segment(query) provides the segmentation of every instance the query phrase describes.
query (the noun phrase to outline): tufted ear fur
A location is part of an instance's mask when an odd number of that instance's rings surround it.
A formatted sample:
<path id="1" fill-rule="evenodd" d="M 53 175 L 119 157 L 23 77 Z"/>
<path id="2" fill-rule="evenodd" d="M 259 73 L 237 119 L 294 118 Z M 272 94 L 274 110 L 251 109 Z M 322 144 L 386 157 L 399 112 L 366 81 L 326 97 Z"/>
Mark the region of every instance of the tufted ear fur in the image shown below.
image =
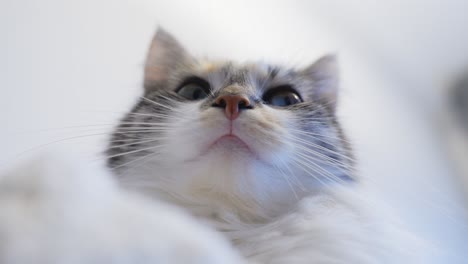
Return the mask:
<path id="1" fill-rule="evenodd" d="M 172 71 L 183 65 L 189 63 L 192 59 L 191 57 L 177 40 L 171 35 L 163 29 L 159 28 L 153 38 L 146 58 L 144 76 L 144 86 L 146 91 L 154 89 L 155 85 L 167 79 Z"/>
<path id="2" fill-rule="evenodd" d="M 336 55 L 325 55 L 319 59 L 314 63 L 303 70 L 303 72 L 307 78 L 313 81 L 313 93 L 312 97 L 316 100 L 320 101 L 327 105 L 332 112 L 335 112 L 338 94 L 339 86 L 339 76 Z"/>

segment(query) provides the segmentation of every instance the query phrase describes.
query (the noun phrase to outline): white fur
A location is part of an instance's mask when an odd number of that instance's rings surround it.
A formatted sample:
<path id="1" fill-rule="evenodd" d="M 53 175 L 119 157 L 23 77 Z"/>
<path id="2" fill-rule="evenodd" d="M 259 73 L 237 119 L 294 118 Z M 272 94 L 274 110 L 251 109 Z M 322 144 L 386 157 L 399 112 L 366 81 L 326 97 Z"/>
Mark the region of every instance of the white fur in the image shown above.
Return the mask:
<path id="1" fill-rule="evenodd" d="M 290 126 L 288 114 L 269 109 L 242 115 L 234 127 L 234 131 L 249 147 L 250 151 L 237 143 L 228 141 L 215 146 L 206 153 L 202 153 L 212 140 L 226 133 L 226 122 L 220 113 L 207 111 L 205 119 L 195 104 L 188 104 L 178 111 L 192 112 L 192 119 L 174 119 L 163 156 L 159 155 L 137 166 L 129 168 L 119 180 L 124 186 L 155 197 L 150 200 L 120 188 L 103 168 L 94 167 L 75 161 L 71 165 L 64 159 L 46 158 L 35 161 L 3 174 L 0 179 L 0 263 L 243 263 L 301 263 L 324 264 L 419 263 L 421 248 L 418 240 L 405 231 L 376 200 L 357 183 L 316 188 L 307 181 L 307 175 L 298 175 L 297 182 L 289 182 L 281 171 L 294 151 L 281 139 L 287 132 L 281 128 Z M 256 121 L 268 118 L 272 129 L 265 129 Z M 265 137 L 269 140 L 260 143 L 254 139 Z M 300 192 L 306 186 L 310 193 Z M 288 154 L 280 155 L 285 148 Z M 186 215 L 187 211 L 197 218 Z"/>
<path id="2" fill-rule="evenodd" d="M 311 190 L 316 182 L 303 172 L 295 173 L 297 168 L 286 165 L 294 150 L 284 139 L 289 132 L 285 127 L 289 127 L 290 113 L 269 108 L 244 113 L 233 124 L 233 132 L 247 144 L 254 153 L 249 153 L 235 144 L 215 146 L 207 152 L 208 147 L 218 138 L 229 132 L 229 122 L 219 109 L 199 110 L 199 103 L 186 103 L 179 106 L 168 127 L 171 132 L 165 136 L 160 152 L 165 155 L 156 155 L 137 165 L 131 166 L 121 175 L 123 185 L 182 206 L 190 210 L 194 215 L 201 216 L 237 212 L 247 220 L 269 219 L 282 213 L 297 202 L 298 197 L 304 196 L 304 189 Z M 176 117 L 180 111 L 184 117 Z M 290 177 L 294 173 L 298 178 Z"/>
<path id="3" fill-rule="evenodd" d="M 43 158 L 24 165 L 0 176 L 0 263 L 242 263 L 235 251 L 240 250 L 250 263 L 347 263 L 359 264 L 382 263 L 418 263 L 420 241 L 411 236 L 386 214 L 367 201 L 373 198 L 359 187 L 338 187 L 315 196 L 303 199 L 296 208 L 291 208 L 291 212 L 266 224 L 246 224 L 225 214 L 224 222 L 215 221 L 210 223 L 234 243 L 234 247 L 230 247 L 227 241 L 214 232 L 172 206 L 156 201 L 148 201 L 118 188 L 102 168 L 84 169 L 82 164 L 71 164 L 62 158 Z"/>
<path id="4" fill-rule="evenodd" d="M 265 225 L 236 226 L 240 229 L 226 231 L 226 233 L 246 257 L 259 263 L 351 263 L 355 264 L 386 263 L 422 263 L 422 253 L 425 248 L 420 240 L 409 233 L 387 213 L 385 213 L 366 202 L 366 198 L 371 200 L 373 196 L 358 194 L 359 188 L 355 189 L 338 187 L 334 191 L 303 199 L 291 212 Z"/>
<path id="5" fill-rule="evenodd" d="M 102 168 L 84 169 L 89 164 L 72 162 L 66 160 L 49 157 L 35 160 L 0 176 L 0 264 L 93 263 L 129 263 L 242 263 L 240 259 L 227 241 L 214 232 L 201 225 L 174 207 L 154 201 L 150 202 L 144 199 L 120 190 Z"/>
<path id="6" fill-rule="evenodd" d="M 262 111 L 244 112 L 234 124 L 234 133 L 245 142 L 254 153 L 250 153 L 236 142 L 217 145 L 205 152 L 212 142 L 227 132 L 229 124 L 218 109 L 200 111 L 197 103 L 180 105 L 176 110 L 189 118 L 172 118 L 172 123 L 168 125 L 171 131 L 165 138 L 162 153 L 136 166 L 130 166 L 121 176 L 121 182 L 127 187 L 182 207 L 202 221 L 224 234 L 249 261 L 259 263 L 345 263 L 361 264 L 382 263 L 418 263 L 421 251 L 420 242 L 404 230 L 374 197 L 357 183 L 348 182 L 343 186 L 336 184 L 317 188 L 308 174 L 294 173 L 296 168 L 286 165 L 295 151 L 284 138 L 292 124 L 287 121 L 292 117 L 286 112 L 267 108 Z M 270 129 L 258 128 L 259 122 L 269 117 Z M 268 139 L 262 143 L 257 139 Z M 285 178 L 294 175 L 298 178 Z"/>

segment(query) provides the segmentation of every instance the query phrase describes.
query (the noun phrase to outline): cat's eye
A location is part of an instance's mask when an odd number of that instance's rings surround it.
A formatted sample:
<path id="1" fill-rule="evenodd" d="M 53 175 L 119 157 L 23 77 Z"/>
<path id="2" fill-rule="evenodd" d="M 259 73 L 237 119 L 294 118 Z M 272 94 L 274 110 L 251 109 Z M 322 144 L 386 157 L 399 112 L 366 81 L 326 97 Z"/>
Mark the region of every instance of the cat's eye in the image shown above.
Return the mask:
<path id="1" fill-rule="evenodd" d="M 205 98 L 208 96 L 210 87 L 208 83 L 204 80 L 200 78 L 196 77 L 191 77 L 182 82 L 182 83 L 176 91 L 178 94 L 185 98 L 189 100 L 200 100 Z"/>
<path id="2" fill-rule="evenodd" d="M 287 106 L 297 104 L 303 102 L 303 101 L 300 96 L 291 86 L 287 85 L 283 86 L 281 86 L 270 89 L 264 94 L 263 98 L 262 98 L 265 103 L 276 106 Z"/>

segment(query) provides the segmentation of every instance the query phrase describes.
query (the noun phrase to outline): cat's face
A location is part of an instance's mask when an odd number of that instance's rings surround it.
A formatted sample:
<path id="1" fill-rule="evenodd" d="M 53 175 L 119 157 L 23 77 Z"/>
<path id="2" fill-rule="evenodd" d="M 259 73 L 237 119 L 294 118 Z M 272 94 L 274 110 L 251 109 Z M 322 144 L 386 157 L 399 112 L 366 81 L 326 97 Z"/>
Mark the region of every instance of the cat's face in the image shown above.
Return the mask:
<path id="1" fill-rule="evenodd" d="M 194 59 L 167 33 L 160 30 L 156 35 L 151 46 L 145 69 L 145 93 L 131 112 L 122 121 L 113 136 L 108 150 L 109 166 L 115 170 L 124 185 L 141 190 L 183 205 L 193 210 L 195 214 L 218 214 L 229 213 L 238 214 L 242 218 L 258 220 L 268 218 L 284 212 L 300 198 L 331 182 L 342 181 L 351 179 L 350 168 L 352 164 L 349 150 L 335 117 L 335 107 L 337 88 L 337 78 L 333 57 L 325 57 L 303 70 L 286 69 L 262 64 L 250 64 L 238 65 L 227 62 L 212 62 Z"/>

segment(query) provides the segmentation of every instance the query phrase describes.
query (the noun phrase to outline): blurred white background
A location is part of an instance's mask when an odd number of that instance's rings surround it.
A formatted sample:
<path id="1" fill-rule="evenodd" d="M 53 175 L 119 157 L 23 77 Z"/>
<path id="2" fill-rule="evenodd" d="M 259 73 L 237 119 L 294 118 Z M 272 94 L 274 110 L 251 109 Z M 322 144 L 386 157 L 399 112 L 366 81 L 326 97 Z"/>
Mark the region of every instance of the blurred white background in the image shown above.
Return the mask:
<path id="1" fill-rule="evenodd" d="M 468 257 L 468 222 L 466 212 L 467 171 L 466 167 L 466 137 L 457 130 L 448 110 L 447 93 L 455 78 L 468 68 L 468 1 L 462 1 L 347 1 L 164 1 L 85 0 L 75 1 L 53 0 L 31 1 L 0 0 L 0 121 L 2 125 L 0 132 L 0 166 L 7 166 L 22 156 L 40 152 L 54 145 L 63 145 L 77 154 L 91 156 L 101 151 L 105 141 L 105 134 L 122 114 L 131 106 L 142 91 L 142 67 L 146 50 L 156 27 L 160 25 L 173 34 L 196 55 L 239 60 L 264 60 L 292 65 L 306 65 L 325 53 L 339 53 L 342 73 L 342 94 L 339 114 L 357 150 L 362 175 L 400 214 L 413 231 L 441 246 L 444 251 L 431 253 L 431 263 L 463 263 Z"/>

